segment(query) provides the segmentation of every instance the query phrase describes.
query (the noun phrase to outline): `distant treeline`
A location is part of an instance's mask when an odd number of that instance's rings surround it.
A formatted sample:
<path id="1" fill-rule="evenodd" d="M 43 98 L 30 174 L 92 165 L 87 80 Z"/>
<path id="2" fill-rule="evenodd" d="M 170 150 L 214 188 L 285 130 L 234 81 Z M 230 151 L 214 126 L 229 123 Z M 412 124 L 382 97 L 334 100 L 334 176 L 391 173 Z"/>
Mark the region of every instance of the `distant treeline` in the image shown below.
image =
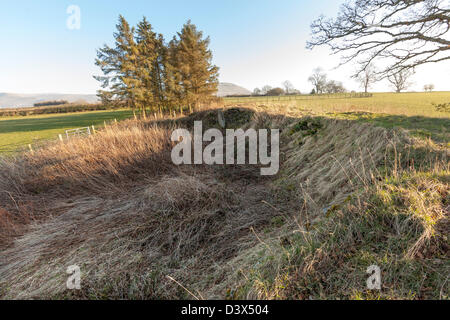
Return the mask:
<path id="1" fill-rule="evenodd" d="M 47 106 L 64 105 L 68 104 L 70 103 L 66 100 L 56 100 L 54 101 L 45 101 L 37 103 L 36 103 L 32 106 L 37 107 Z"/>
<path id="2" fill-rule="evenodd" d="M 74 103 L 72 104 L 68 104 L 53 106 L 40 107 L 18 108 L 0 109 L 0 117 L 11 116 L 25 116 L 34 115 L 49 114 L 62 113 L 81 112 L 103 110 L 110 110 L 119 109 L 125 106 L 120 104 L 112 105 L 106 105 L 101 103 L 91 104 L 78 104 Z"/>
<path id="3" fill-rule="evenodd" d="M 250 96 L 246 95 L 235 96 L 229 96 L 225 97 L 226 103 L 235 103 L 246 102 L 250 103 L 255 102 L 264 102 L 287 101 L 304 100 L 333 99 L 342 99 L 365 98 L 373 97 L 373 93 L 360 93 L 351 91 L 353 92 L 326 94 L 328 93 L 320 94 L 313 94 L 281 95 L 277 96 L 261 95 L 258 96 L 254 95 Z"/>

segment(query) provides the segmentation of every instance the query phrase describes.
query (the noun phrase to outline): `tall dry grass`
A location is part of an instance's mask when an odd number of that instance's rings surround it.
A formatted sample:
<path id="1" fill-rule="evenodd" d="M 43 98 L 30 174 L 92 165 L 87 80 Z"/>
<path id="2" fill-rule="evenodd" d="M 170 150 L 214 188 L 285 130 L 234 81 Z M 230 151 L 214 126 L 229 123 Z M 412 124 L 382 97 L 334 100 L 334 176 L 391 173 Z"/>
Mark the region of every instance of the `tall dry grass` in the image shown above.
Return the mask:
<path id="1" fill-rule="evenodd" d="M 278 193 L 293 194 L 303 205 L 299 211 L 287 217 L 281 227 L 275 229 L 273 236 L 265 238 L 255 247 L 240 253 L 230 265 L 240 265 L 239 270 L 230 277 L 227 285 L 218 287 L 223 290 L 234 283 L 234 289 L 227 293 L 229 298 L 242 299 L 449 299 L 448 277 L 450 250 L 448 235 L 450 228 L 450 164 L 448 160 L 449 152 L 441 147 L 412 138 L 400 131 L 377 128 L 367 124 L 313 117 L 305 117 L 287 127 L 284 134 L 290 138 L 283 149 L 285 159 L 282 173 L 276 183 Z M 366 288 L 367 267 L 374 264 L 380 266 L 382 273 L 382 291 L 372 291 Z"/>
<path id="2" fill-rule="evenodd" d="M 419 167 L 428 161 L 430 150 L 422 145 L 411 151 L 414 142 L 399 132 L 348 121 L 269 114 L 256 110 L 225 110 L 228 125 L 259 128 L 281 128 L 281 171 L 277 177 L 258 178 L 259 168 L 250 166 L 172 166 L 170 136 L 176 121 L 163 121 L 159 123 L 128 121 L 90 137 L 57 144 L 11 159 L 0 160 L 0 237 L 2 248 L 0 255 L 0 297 L 8 299 L 53 298 L 87 299 L 234 298 L 309 298 L 346 297 L 345 288 L 339 289 L 345 275 L 322 290 L 323 279 L 343 263 L 351 269 L 356 266 L 338 256 L 353 253 L 351 246 L 370 245 L 372 240 L 382 241 L 393 230 L 408 237 L 407 249 L 409 259 L 415 259 L 433 241 L 423 229 L 427 209 L 439 210 L 439 228 L 447 228 L 439 196 L 448 192 L 444 183 L 426 184 L 426 188 L 418 187 L 415 196 L 405 187 L 412 210 L 424 207 L 424 218 L 387 215 L 382 204 L 372 201 L 385 179 L 402 176 L 404 168 Z M 67 291 L 65 269 L 72 264 L 81 266 L 82 290 Z M 210 126 L 217 126 L 217 112 L 212 110 L 183 119 L 177 123 L 192 128 L 192 122 L 200 117 Z M 358 289 L 354 273 L 349 278 L 350 289 Z M 404 189 L 393 189 L 392 193 L 379 192 L 388 198 Z M 433 201 L 420 201 L 429 192 L 433 192 Z M 301 282 L 303 274 L 310 284 Z M 412 181 L 407 180 L 402 183 L 407 187 Z M 418 232 L 410 233 L 410 225 Z"/>
<path id="3" fill-rule="evenodd" d="M 73 138 L 63 143 L 53 143 L 36 151 L 23 153 L 13 158 L 4 158 L 0 160 L 0 199 L 2 216 L 0 234 L 0 244 L 8 243 L 11 236 L 21 233 L 22 227 L 33 221 L 55 215 L 69 207 L 70 199 L 87 195 L 94 194 L 104 197 L 109 197 L 124 192 L 138 180 L 150 179 L 163 174 L 173 167 L 170 158 L 171 143 L 169 130 L 156 127 L 144 122 L 127 121 L 119 125 L 110 126 L 94 135 L 86 138 Z"/>
<path id="4" fill-rule="evenodd" d="M 202 277 L 205 269 L 233 255 L 242 248 L 252 243 L 250 228 L 259 228 L 272 218 L 272 210 L 262 203 L 262 199 L 270 199 L 269 190 L 261 183 L 251 187 L 249 179 L 256 174 L 247 174 L 258 169 L 234 167 L 233 174 L 245 177 L 231 183 L 220 168 L 190 167 L 176 168 L 170 160 L 171 143 L 170 136 L 175 124 L 171 122 L 156 123 L 141 121 L 128 121 L 116 126 L 112 126 L 93 136 L 70 140 L 66 143 L 56 143 L 35 151 L 1 161 L 2 221 L 0 235 L 2 250 L 0 295 L 14 298 L 53 297 L 67 294 L 66 289 L 59 281 L 66 275 L 61 273 L 67 263 L 89 265 L 84 282 L 89 284 L 80 295 L 85 298 L 90 296 L 101 297 L 102 286 L 112 282 L 118 285 L 109 297 L 124 298 L 125 294 L 118 283 L 122 283 L 124 288 L 129 285 L 130 278 L 141 277 L 160 269 L 178 278 L 189 279 L 188 265 Z M 180 288 L 166 278 L 158 278 L 159 287 L 145 297 L 176 297 Z M 22 281 L 23 277 L 35 278 L 33 285 Z M 183 270 L 169 271 L 178 265 Z M 37 273 L 44 275 L 35 279 Z"/>

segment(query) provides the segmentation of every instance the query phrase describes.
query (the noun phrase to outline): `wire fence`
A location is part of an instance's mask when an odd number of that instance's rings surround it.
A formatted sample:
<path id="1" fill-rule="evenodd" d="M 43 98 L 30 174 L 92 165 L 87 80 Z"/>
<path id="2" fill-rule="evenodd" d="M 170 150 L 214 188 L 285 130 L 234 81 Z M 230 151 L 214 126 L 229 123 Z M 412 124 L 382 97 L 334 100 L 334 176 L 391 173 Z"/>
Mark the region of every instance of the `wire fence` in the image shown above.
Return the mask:
<path id="1" fill-rule="evenodd" d="M 104 122 L 103 125 L 75 128 L 65 130 L 64 133 L 59 134 L 54 138 L 33 138 L 32 142 L 28 144 L 20 143 L 4 144 L 0 146 L 0 156 L 12 155 L 16 153 L 27 151 L 33 152 L 50 144 L 51 143 L 59 142 L 63 143 L 73 138 L 93 136 L 99 131 L 106 130 L 109 126 L 118 125 L 117 119 L 112 119 Z M 143 119 L 155 120 L 162 119 L 165 117 L 177 118 L 179 116 L 183 116 L 183 113 L 178 113 L 174 111 L 168 114 L 156 113 L 143 116 L 134 112 L 133 115 L 134 120 Z"/>
<path id="2" fill-rule="evenodd" d="M 246 103 L 244 102 L 253 103 L 263 103 L 278 102 L 314 100 L 329 99 L 344 99 L 365 98 L 369 98 L 374 95 L 371 93 L 339 93 L 335 94 L 296 95 L 272 96 L 257 96 L 235 97 L 225 97 L 224 100 L 227 103 Z"/>
<path id="3" fill-rule="evenodd" d="M 11 155 L 22 152 L 27 151 L 33 152 L 42 148 L 52 143 L 58 142 L 63 142 L 68 141 L 73 138 L 90 136 L 96 133 L 97 131 L 102 130 L 101 125 L 98 129 L 93 125 L 91 126 L 65 130 L 64 133 L 59 134 L 54 138 L 33 138 L 32 142 L 28 144 L 20 143 L 5 144 L 0 147 L 0 156 Z M 116 119 L 110 121 L 104 121 L 104 127 L 106 130 L 107 127 L 118 123 Z"/>

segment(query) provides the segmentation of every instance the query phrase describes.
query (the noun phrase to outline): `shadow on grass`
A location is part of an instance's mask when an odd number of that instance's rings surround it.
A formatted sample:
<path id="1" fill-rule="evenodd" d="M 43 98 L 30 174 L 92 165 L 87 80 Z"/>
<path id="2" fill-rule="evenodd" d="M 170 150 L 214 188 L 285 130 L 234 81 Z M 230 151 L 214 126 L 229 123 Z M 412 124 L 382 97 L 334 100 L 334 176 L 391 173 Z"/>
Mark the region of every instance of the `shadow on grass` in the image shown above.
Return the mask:
<path id="1" fill-rule="evenodd" d="M 432 118 L 421 116 L 387 115 L 389 114 L 377 114 L 362 112 L 348 112 L 344 113 L 332 114 L 335 116 L 346 119 L 372 123 L 378 126 L 390 129 L 391 128 L 402 128 L 408 131 L 412 136 L 420 138 L 430 139 L 436 143 L 443 143 L 447 144 L 450 143 L 450 118 Z"/>

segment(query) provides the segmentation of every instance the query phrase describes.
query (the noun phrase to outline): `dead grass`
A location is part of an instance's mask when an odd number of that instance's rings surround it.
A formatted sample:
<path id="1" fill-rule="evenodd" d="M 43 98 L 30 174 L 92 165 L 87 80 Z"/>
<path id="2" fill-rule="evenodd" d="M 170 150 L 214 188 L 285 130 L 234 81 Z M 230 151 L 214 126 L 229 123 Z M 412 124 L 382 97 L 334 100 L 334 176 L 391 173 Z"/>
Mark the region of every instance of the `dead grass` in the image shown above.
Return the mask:
<path id="1" fill-rule="evenodd" d="M 170 135 L 175 125 L 189 126 L 197 118 L 206 119 L 207 126 L 216 126 L 216 111 L 208 111 L 183 119 L 155 123 L 128 121 L 91 137 L 52 145 L 35 152 L 0 161 L 0 296 L 4 299 L 108 299 L 253 298 L 265 299 L 282 298 L 372 298 L 374 293 L 365 291 L 365 267 L 376 262 L 382 266 L 385 282 L 382 292 L 375 296 L 385 298 L 448 298 L 447 275 L 449 190 L 447 150 L 435 149 L 434 145 L 420 145 L 403 133 L 349 120 L 291 116 L 272 110 L 270 114 L 255 108 L 251 110 L 233 109 L 225 112 L 228 127 L 282 128 L 281 172 L 274 178 L 260 178 L 258 167 L 246 166 L 172 166 Z M 66 290 L 66 268 L 74 264 L 81 267 L 81 291 Z"/>
<path id="2" fill-rule="evenodd" d="M 240 283 L 229 293 L 231 298 L 282 299 L 448 299 L 450 290 L 448 282 L 450 243 L 448 236 L 450 228 L 450 169 L 447 151 L 433 144 L 410 138 L 399 132 L 344 122 L 305 117 L 300 126 L 294 124 L 293 128 L 300 127 L 305 130 L 289 130 L 288 135 L 301 138 L 290 143 L 299 143 L 300 148 L 288 147 L 284 172 L 277 183 L 288 192 L 296 193 L 305 206 L 260 246 L 244 253 L 235 259 L 240 265 L 239 273 L 235 274 L 234 283 Z M 381 291 L 371 291 L 366 288 L 366 268 L 374 264 L 381 266 L 383 287 Z M 311 128 L 318 123 L 322 123 L 322 128 L 311 136 Z"/>
<path id="3" fill-rule="evenodd" d="M 237 291 L 241 297 L 249 293 L 260 299 L 439 299 L 449 299 L 448 275 L 449 267 L 449 206 L 448 167 L 446 171 L 436 171 L 433 175 L 421 173 L 403 173 L 397 177 L 393 177 L 388 184 L 380 182 L 361 195 L 361 203 L 353 200 L 344 206 L 315 221 L 308 232 L 298 231 L 288 235 L 281 241 L 271 241 L 270 252 L 278 253 L 271 257 L 264 247 L 260 254 L 264 258 L 257 263 L 248 261 L 244 270 L 248 277 Z M 367 267 L 374 264 L 378 265 L 382 271 L 382 289 L 378 291 L 368 290 L 365 285 Z"/>
<path id="4" fill-rule="evenodd" d="M 8 221 L 0 234 L 0 246 L 5 243 L 9 243 L 8 237 L 20 233 L 23 226 L 34 220 L 60 214 L 74 198 L 92 194 L 107 196 L 121 193 L 134 183 L 134 179 L 144 179 L 163 174 L 172 167 L 170 159 L 171 144 L 168 129 L 159 129 L 155 127 L 145 127 L 143 123 L 129 121 L 119 126 L 113 126 L 88 138 L 80 138 L 72 139 L 66 143 L 55 143 L 34 152 L 27 152 L 13 158 L 3 158 L 0 162 L 0 200 L 2 204 L 2 210 L 8 214 Z"/>

